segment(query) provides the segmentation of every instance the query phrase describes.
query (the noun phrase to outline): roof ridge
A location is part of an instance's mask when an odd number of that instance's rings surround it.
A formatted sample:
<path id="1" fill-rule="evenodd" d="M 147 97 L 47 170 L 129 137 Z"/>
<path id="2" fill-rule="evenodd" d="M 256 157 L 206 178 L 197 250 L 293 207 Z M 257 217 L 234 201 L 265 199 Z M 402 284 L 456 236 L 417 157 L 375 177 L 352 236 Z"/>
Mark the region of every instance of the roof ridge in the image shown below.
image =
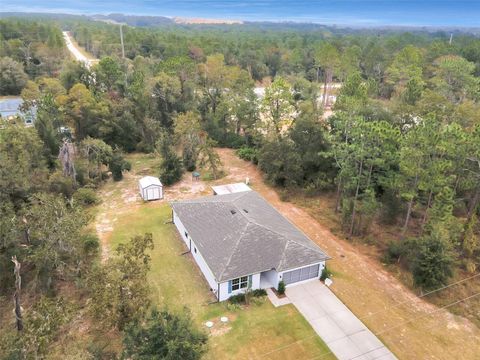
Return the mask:
<path id="1" fill-rule="evenodd" d="M 222 281 L 223 275 L 225 272 L 232 259 L 234 254 L 236 251 L 241 240 L 245 235 L 245 231 L 248 227 L 250 224 L 247 220 L 247 223 L 242 231 L 242 234 L 239 236 L 237 241 L 228 259 L 221 272 L 219 277 L 220 277 L 219 281 Z"/>
<path id="2" fill-rule="evenodd" d="M 266 200 L 265 200 L 259 193 L 251 191 L 256 194 L 272 208 L 277 214 L 283 218 L 300 233 L 310 242 L 314 245 L 315 251 L 325 254 L 314 241 L 307 236 L 303 230 L 302 230 L 291 221 L 271 204 Z M 309 249 L 311 249 L 311 248 L 294 240 L 289 238 L 288 240 L 296 243 L 305 247 Z M 269 229 L 270 230 L 281 236 L 285 237 L 285 236 L 274 230 Z M 264 227 L 268 229 L 265 225 Z M 264 225 L 259 225 L 262 226 Z"/>
<path id="3" fill-rule="evenodd" d="M 238 208 L 236 204 L 234 204 L 234 200 L 235 201 L 254 191 L 245 191 L 243 192 L 235 193 L 219 195 L 209 195 L 209 196 L 192 199 L 187 199 L 175 201 L 170 202 L 170 204 L 192 204 L 207 203 L 211 201 L 201 201 L 207 198 L 209 199 L 211 198 L 215 198 L 215 199 L 220 197 L 232 195 L 240 195 L 237 197 L 232 198 L 234 199 L 230 199 L 226 200 L 222 199 L 218 201 L 214 201 L 214 203 L 232 203 Z"/>
<path id="4" fill-rule="evenodd" d="M 286 255 L 286 251 L 289 243 L 290 241 L 287 239 L 286 243 L 285 241 L 285 246 L 283 250 L 282 257 L 279 263 L 278 268 L 281 269 L 283 265 Z"/>
<path id="5" fill-rule="evenodd" d="M 309 247 L 304 244 L 294 240 L 294 239 L 289 238 L 283 234 L 264 225 L 258 223 L 252 220 L 246 216 L 244 215 L 247 219 L 249 223 L 250 222 L 265 229 L 278 235 L 284 238 L 289 242 L 293 242 L 305 248 L 307 248 L 311 250 L 315 250 L 317 252 L 324 254 L 324 253 L 307 235 L 302 232 L 301 232 L 307 239 L 315 245 L 313 249 Z M 286 219 L 287 218 L 279 213 L 282 216 Z"/>

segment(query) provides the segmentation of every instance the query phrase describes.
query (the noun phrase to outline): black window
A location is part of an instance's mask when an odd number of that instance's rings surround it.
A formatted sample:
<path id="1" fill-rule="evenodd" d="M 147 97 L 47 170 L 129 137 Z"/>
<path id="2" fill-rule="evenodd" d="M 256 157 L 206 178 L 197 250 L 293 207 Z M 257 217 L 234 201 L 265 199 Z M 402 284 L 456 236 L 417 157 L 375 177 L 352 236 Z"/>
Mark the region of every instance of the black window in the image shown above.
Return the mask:
<path id="1" fill-rule="evenodd" d="M 238 290 L 240 289 L 244 289 L 248 287 L 248 276 L 244 276 L 246 277 L 243 277 L 235 279 L 232 280 L 232 291 Z"/>

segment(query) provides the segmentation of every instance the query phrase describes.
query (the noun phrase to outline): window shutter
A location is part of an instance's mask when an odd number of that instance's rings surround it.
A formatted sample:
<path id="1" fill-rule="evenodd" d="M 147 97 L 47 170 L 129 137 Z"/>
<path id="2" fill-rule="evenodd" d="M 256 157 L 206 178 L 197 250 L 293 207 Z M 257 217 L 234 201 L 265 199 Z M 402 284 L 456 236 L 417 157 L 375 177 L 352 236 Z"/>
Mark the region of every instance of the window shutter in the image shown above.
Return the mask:
<path id="1" fill-rule="evenodd" d="M 230 294 L 232 291 L 232 281 L 230 281 L 232 280 L 228 281 L 228 293 Z"/>
<path id="2" fill-rule="evenodd" d="M 252 275 L 249 275 L 248 280 L 248 288 L 250 289 L 252 286 Z"/>

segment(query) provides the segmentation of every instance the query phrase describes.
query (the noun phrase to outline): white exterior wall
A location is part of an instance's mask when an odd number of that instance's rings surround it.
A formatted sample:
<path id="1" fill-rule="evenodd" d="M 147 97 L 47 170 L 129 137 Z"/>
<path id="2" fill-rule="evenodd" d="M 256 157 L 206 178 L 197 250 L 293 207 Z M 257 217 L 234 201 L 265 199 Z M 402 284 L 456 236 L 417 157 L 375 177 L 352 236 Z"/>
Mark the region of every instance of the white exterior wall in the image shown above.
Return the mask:
<path id="1" fill-rule="evenodd" d="M 285 272 L 278 273 L 278 279 L 277 286 L 279 281 L 281 281 L 283 277 L 283 273 L 299 269 L 310 266 L 318 264 L 320 265 L 319 268 L 319 273 L 317 278 L 319 279 L 323 270 L 325 266 L 325 261 L 323 261 L 319 263 L 315 263 L 300 267 L 290 269 L 283 271 Z M 306 282 L 312 280 L 313 278 L 297 282 L 287 285 L 286 286 L 286 287 Z"/>
<path id="2" fill-rule="evenodd" d="M 230 297 L 244 292 L 245 290 L 246 289 L 242 289 L 234 291 L 232 291 L 229 295 L 228 290 L 228 281 L 221 283 L 220 284 L 220 292 L 219 301 L 223 301 L 228 299 Z M 260 273 L 256 273 L 258 274 L 252 274 L 252 285 L 251 290 L 255 290 L 260 288 Z"/>
<path id="3" fill-rule="evenodd" d="M 174 211 L 173 214 L 173 220 L 179 232 L 181 237 L 190 251 L 192 255 L 203 274 L 209 285 L 216 296 L 218 297 L 217 293 L 218 291 L 218 284 L 212 272 L 203 258 L 190 235 L 186 238 L 185 233 L 186 231 L 188 235 L 188 232 L 183 225 L 178 217 Z M 191 248 L 189 247 L 191 242 Z M 195 253 L 195 248 L 197 250 Z"/>
<path id="4" fill-rule="evenodd" d="M 147 201 L 152 200 L 162 199 L 163 197 L 163 187 L 161 186 L 155 185 L 151 185 L 147 187 L 143 188 L 141 186 L 139 182 L 139 188 L 140 194 L 143 200 Z M 149 197 L 149 193 L 148 191 L 149 189 L 151 193 L 155 193 L 154 192 L 158 194 L 158 196 L 153 196 Z M 152 191 L 152 189 L 156 189 L 156 191 Z"/>
<path id="5" fill-rule="evenodd" d="M 190 235 L 185 236 L 185 232 L 189 233 L 185 228 L 175 212 L 173 210 L 173 221 L 179 232 L 181 237 L 194 258 L 199 267 L 212 290 L 220 302 L 226 300 L 231 296 L 236 295 L 245 291 L 245 289 L 233 291 L 229 294 L 228 291 L 228 281 L 219 284 L 201 254 L 198 248 L 196 254 L 195 251 L 196 246 Z M 275 269 L 264 273 L 268 281 L 276 288 L 281 280 L 284 272 L 276 273 Z M 252 274 L 252 290 L 260 289 L 260 281 L 261 273 Z M 319 272 L 318 279 L 320 276 L 322 271 L 325 266 L 325 261 L 319 263 Z M 302 268 L 307 266 L 301 266 L 303 267 L 294 268 L 286 270 L 285 272 Z M 286 286 L 288 286 L 296 284 L 311 280 L 311 279 L 291 284 Z M 309 266 L 316 265 L 317 263 L 306 265 Z M 217 293 L 219 289 L 219 295 Z"/>

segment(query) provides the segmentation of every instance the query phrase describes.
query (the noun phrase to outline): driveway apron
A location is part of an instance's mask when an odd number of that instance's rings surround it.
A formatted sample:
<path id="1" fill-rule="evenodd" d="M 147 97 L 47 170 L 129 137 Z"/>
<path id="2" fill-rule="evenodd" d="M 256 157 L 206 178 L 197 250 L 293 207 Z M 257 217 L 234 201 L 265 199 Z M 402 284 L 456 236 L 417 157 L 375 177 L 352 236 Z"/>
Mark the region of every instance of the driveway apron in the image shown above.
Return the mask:
<path id="1" fill-rule="evenodd" d="M 327 287 L 317 280 L 313 280 L 306 282 L 289 286 L 286 290 L 286 295 L 294 305 L 311 325 L 316 332 L 328 346 L 334 355 L 341 360 L 388 360 L 396 358 L 383 344 Z"/>

